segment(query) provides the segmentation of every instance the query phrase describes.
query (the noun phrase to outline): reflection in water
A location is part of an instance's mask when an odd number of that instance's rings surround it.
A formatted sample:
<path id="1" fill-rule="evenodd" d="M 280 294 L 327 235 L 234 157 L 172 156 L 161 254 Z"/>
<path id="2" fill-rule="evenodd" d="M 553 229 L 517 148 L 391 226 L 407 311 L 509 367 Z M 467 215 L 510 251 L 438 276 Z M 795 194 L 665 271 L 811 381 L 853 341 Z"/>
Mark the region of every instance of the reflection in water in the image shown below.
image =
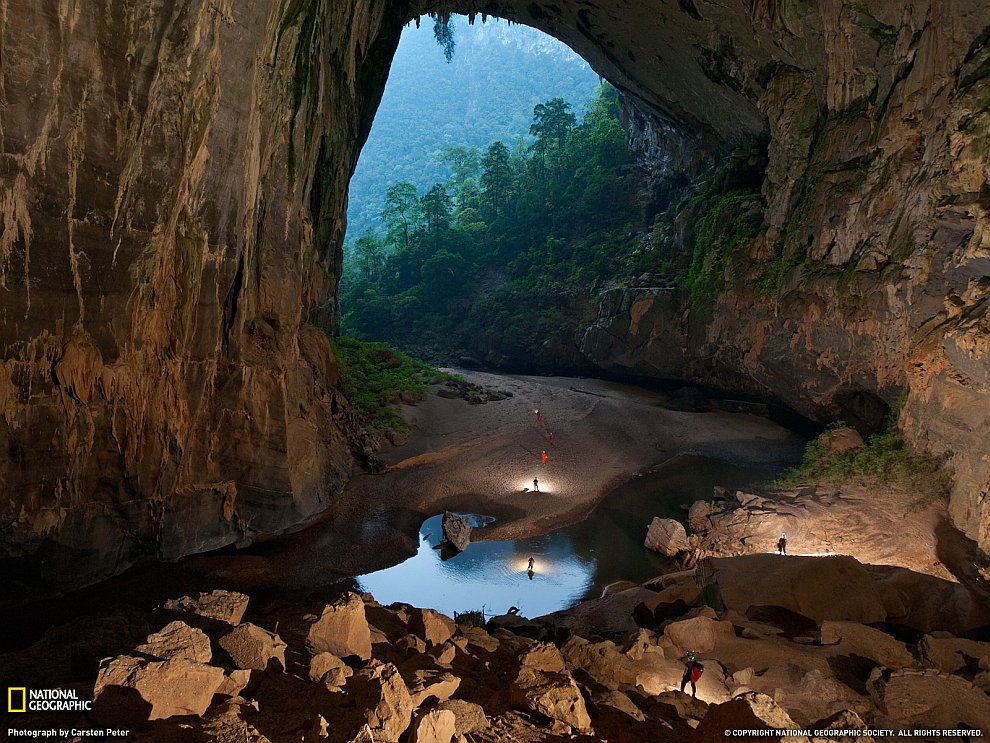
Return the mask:
<path id="1" fill-rule="evenodd" d="M 466 551 L 443 561 L 438 548 L 442 538 L 441 515 L 427 519 L 421 527 L 419 552 L 402 564 L 357 578 L 360 586 L 383 604 L 399 601 L 447 613 L 484 608 L 487 614 L 503 614 L 512 606 L 518 606 L 520 615 L 533 617 L 566 608 L 589 596 L 599 595 L 604 586 L 618 580 L 643 581 L 675 567 L 671 562 L 642 546 L 648 525 L 654 516 L 683 519 L 686 515 L 679 505 L 712 498 L 713 485 L 721 484 L 730 490 L 773 478 L 782 466 L 742 467 L 698 456 L 686 456 L 672 460 L 654 473 L 631 481 L 616 490 L 582 522 L 532 539 L 472 542 Z M 533 571 L 529 573 L 529 557 L 534 558 Z"/>
<path id="2" fill-rule="evenodd" d="M 404 601 L 419 606 L 434 608 L 452 617 L 453 612 L 484 608 L 487 614 L 503 614 L 512 606 L 517 606 L 523 616 L 538 616 L 571 605 L 585 594 L 595 572 L 595 561 L 578 556 L 569 535 L 563 530 L 532 539 L 472 542 L 466 551 L 444 562 L 437 548 L 442 539 L 441 522 L 439 515 L 426 520 L 420 530 L 420 546 L 417 554 L 399 565 L 358 578 L 362 590 L 370 592 L 382 603 Z M 531 555 L 535 559 L 532 580 L 528 574 L 528 559 Z"/>

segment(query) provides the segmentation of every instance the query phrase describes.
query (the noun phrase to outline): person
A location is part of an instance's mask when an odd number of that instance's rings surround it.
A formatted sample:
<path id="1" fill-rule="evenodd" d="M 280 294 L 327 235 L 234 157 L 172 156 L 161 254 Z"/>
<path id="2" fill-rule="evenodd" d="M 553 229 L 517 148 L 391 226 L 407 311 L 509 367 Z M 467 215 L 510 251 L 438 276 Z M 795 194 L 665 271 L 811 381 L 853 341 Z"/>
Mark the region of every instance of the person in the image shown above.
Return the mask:
<path id="1" fill-rule="evenodd" d="M 533 571 L 535 562 L 534 558 L 531 555 L 528 560 L 528 568 L 527 566 L 528 571 Z"/>
<path id="2" fill-rule="evenodd" d="M 692 697 L 696 698 L 696 683 L 700 678 L 704 671 L 704 665 L 695 659 L 695 655 L 693 651 L 687 652 L 687 659 L 685 665 L 685 670 L 682 678 L 680 690 L 683 693 L 688 682 L 690 682 L 692 689 Z"/>
<path id="3" fill-rule="evenodd" d="M 544 420 L 542 415 L 539 409 L 535 410 L 536 419 L 538 427 L 542 428 L 544 424 Z"/>
<path id="4" fill-rule="evenodd" d="M 551 431 L 548 436 L 548 441 L 551 447 L 555 446 L 554 439 L 554 435 Z"/>
<path id="5" fill-rule="evenodd" d="M 544 466 L 546 463 L 548 458 L 547 453 L 544 449 L 541 453 L 541 462 Z"/>
<path id="6" fill-rule="evenodd" d="M 786 535 L 782 534 L 777 543 L 777 548 L 780 555 L 786 555 L 786 544 L 787 542 Z"/>
<path id="7" fill-rule="evenodd" d="M 534 492 L 539 492 L 539 483 L 538 478 L 534 478 L 533 485 Z"/>

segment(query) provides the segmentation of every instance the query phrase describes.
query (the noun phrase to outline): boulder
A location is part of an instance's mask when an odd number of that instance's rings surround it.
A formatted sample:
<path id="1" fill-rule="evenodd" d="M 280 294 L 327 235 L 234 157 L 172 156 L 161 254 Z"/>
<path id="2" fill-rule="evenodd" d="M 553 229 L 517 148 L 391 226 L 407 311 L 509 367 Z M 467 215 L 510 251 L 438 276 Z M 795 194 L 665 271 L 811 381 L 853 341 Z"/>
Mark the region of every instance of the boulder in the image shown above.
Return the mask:
<path id="1" fill-rule="evenodd" d="M 849 556 L 781 558 L 771 554 L 753 554 L 730 558 L 710 558 L 706 560 L 711 578 L 710 585 L 717 590 L 718 598 L 726 608 L 745 614 L 751 606 L 778 606 L 811 618 L 818 624 L 826 620 L 842 620 L 868 624 L 885 621 L 887 613 L 871 574 L 856 560 Z"/>
<path id="2" fill-rule="evenodd" d="M 173 600 L 166 601 L 163 606 L 168 610 L 188 612 L 220 621 L 234 626 L 240 623 L 249 602 L 249 596 L 238 592 L 222 590 L 215 590 L 209 593 L 200 593 L 196 599 L 186 596 Z"/>
<path id="3" fill-rule="evenodd" d="M 225 676 L 222 669 L 181 657 L 156 662 L 130 656 L 119 656 L 112 659 L 105 659 L 101 665 L 94 689 L 94 709 L 99 717 L 114 721 L 118 724 L 132 724 L 142 721 L 189 715 L 202 715 L 208 708 L 214 695 L 223 683 Z"/>
<path id="4" fill-rule="evenodd" d="M 615 690 L 625 686 L 640 686 L 648 693 L 654 694 L 672 687 L 677 683 L 682 669 L 680 664 L 665 661 L 662 651 L 654 646 L 652 653 L 643 653 L 638 660 L 623 653 L 609 640 L 593 643 L 575 635 L 569 638 L 561 649 L 569 670 L 582 669 L 606 689 Z"/>
<path id="5" fill-rule="evenodd" d="M 331 690 L 336 690 L 343 686 L 348 678 L 353 675 L 353 671 L 340 658 L 329 652 L 321 652 L 311 658 L 309 672 L 309 678 L 314 681 L 321 681 Z"/>
<path id="6" fill-rule="evenodd" d="M 551 643 L 541 642 L 532 644 L 522 651 L 518 657 L 519 663 L 522 668 L 531 668 L 551 672 L 565 672 L 565 661 L 560 649 Z"/>
<path id="7" fill-rule="evenodd" d="M 202 727 L 203 740 L 213 741 L 217 743 L 270 743 L 270 739 L 244 720 L 244 708 L 248 706 L 243 700 L 235 698 L 214 706 L 208 712 L 204 719 Z M 314 738 L 303 738 L 306 743 Z"/>
<path id="8" fill-rule="evenodd" d="M 707 502 L 703 500 L 696 500 L 690 507 L 688 514 L 688 522 L 693 531 L 698 532 L 702 532 L 711 527 L 710 516 L 713 512 L 711 505 Z"/>
<path id="9" fill-rule="evenodd" d="M 206 634 L 200 630 L 189 626 L 181 621 L 173 621 L 159 631 L 148 636 L 145 643 L 134 648 L 135 653 L 154 657 L 163 660 L 175 658 L 185 659 L 201 663 L 209 663 L 212 658 L 212 653 L 210 641 Z"/>
<path id="10" fill-rule="evenodd" d="M 715 648 L 719 635 L 730 637 L 734 635 L 733 625 L 727 621 L 717 621 L 705 616 L 696 616 L 692 618 L 667 624 L 664 630 L 661 647 L 672 645 L 677 649 L 678 656 L 690 651 L 703 652 L 709 652 Z"/>
<path id="11" fill-rule="evenodd" d="M 856 450 L 864 446 L 864 441 L 862 437 L 855 429 L 848 427 L 840 427 L 825 432 L 819 436 L 818 443 L 827 450 L 837 454 L 843 455 Z"/>
<path id="12" fill-rule="evenodd" d="M 452 699 L 441 702 L 436 709 L 451 711 L 455 716 L 455 734 L 463 736 L 487 729 L 489 725 L 484 709 L 478 704 L 458 699 Z"/>
<path id="13" fill-rule="evenodd" d="M 451 512 L 445 511 L 443 515 L 442 522 L 443 537 L 446 543 L 460 551 L 464 551 L 470 543 L 471 532 L 472 528 L 469 521 L 465 516 Z"/>
<path id="14" fill-rule="evenodd" d="M 232 697 L 245 696 L 254 687 L 255 675 L 251 670 L 237 669 L 227 673 L 220 687 L 218 688 L 216 693 Z"/>
<path id="15" fill-rule="evenodd" d="M 867 685 L 870 694 L 881 711 L 897 724 L 907 727 L 956 729 L 960 727 L 990 731 L 990 706 L 987 694 L 981 689 L 962 678 L 933 671 L 906 670 L 893 671 L 889 676 L 875 671 Z"/>
<path id="16" fill-rule="evenodd" d="M 457 628 L 452 619 L 432 609 L 416 609 L 410 610 L 408 622 L 409 629 L 412 633 L 426 642 L 429 647 L 441 645 L 452 638 Z"/>
<path id="17" fill-rule="evenodd" d="M 447 672 L 430 669 L 418 669 L 407 675 L 408 681 L 407 686 L 414 709 L 418 707 L 431 697 L 440 702 L 446 701 L 454 694 L 461 683 L 460 679 Z"/>
<path id="18" fill-rule="evenodd" d="M 646 548 L 669 557 L 675 556 L 681 552 L 690 550 L 691 546 L 683 525 L 677 520 L 654 517 L 649 526 L 647 535 L 644 543 Z"/>
<path id="19" fill-rule="evenodd" d="M 548 672 L 529 667 L 522 667 L 515 681 L 510 685 L 510 703 L 517 708 L 544 716 L 586 733 L 591 732 L 591 720 L 588 714 L 583 696 L 570 674 L 566 672 Z"/>
<path id="20" fill-rule="evenodd" d="M 954 637 L 938 637 L 927 635 L 919 642 L 919 652 L 924 663 L 928 666 L 939 670 L 945 673 L 954 673 L 965 668 L 971 663 L 981 670 L 990 670 L 990 643 Z"/>
<path id="21" fill-rule="evenodd" d="M 409 739 L 409 743 L 449 743 L 456 734 L 456 718 L 454 713 L 448 710 L 434 709 L 418 716 L 412 726 L 412 730 Z"/>
<path id="22" fill-rule="evenodd" d="M 357 594 L 349 593 L 347 595 L 325 607 L 320 618 L 311 626 L 308 635 L 308 646 L 315 652 L 329 652 L 341 658 L 353 655 L 365 660 L 371 659 L 372 648 L 370 627 L 366 618 L 364 601 Z"/>
<path id="23" fill-rule="evenodd" d="M 822 645 L 840 645 L 842 649 L 854 654 L 871 659 L 880 665 L 895 669 L 911 667 L 915 665 L 915 660 L 905 644 L 877 629 L 852 622 L 834 621 L 824 621 L 821 626 L 821 636 L 820 641 Z"/>
<path id="24" fill-rule="evenodd" d="M 710 706 L 694 733 L 691 743 L 725 743 L 727 730 L 749 729 L 758 730 L 794 730 L 800 728 L 784 710 L 779 707 L 771 697 L 757 692 L 747 692 L 727 702 Z M 790 736 L 785 739 L 790 743 L 809 743 L 808 738 L 803 736 Z M 759 736 L 761 741 L 781 741 L 781 735 L 768 735 L 767 737 Z"/>
<path id="25" fill-rule="evenodd" d="M 363 715 L 374 736 L 375 741 L 397 741 L 410 725 L 414 706 L 408 690 L 397 668 L 391 663 L 382 664 L 377 662 L 356 672 L 347 685 L 348 692 L 352 692 L 358 711 L 363 711 Z"/>
<path id="26" fill-rule="evenodd" d="M 279 636 L 251 623 L 243 623 L 219 639 L 219 644 L 229 655 L 239 669 L 265 671 L 272 660 L 277 662 L 281 670 L 285 670 L 285 656 L 286 644 Z"/>

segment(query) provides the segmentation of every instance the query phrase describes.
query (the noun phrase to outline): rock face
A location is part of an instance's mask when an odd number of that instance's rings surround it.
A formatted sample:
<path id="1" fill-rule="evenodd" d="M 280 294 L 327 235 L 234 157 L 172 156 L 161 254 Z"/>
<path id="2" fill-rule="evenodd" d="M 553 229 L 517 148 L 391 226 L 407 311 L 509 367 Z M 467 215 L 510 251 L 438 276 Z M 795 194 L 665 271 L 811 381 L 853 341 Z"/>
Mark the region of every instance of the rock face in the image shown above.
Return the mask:
<path id="1" fill-rule="evenodd" d="M 443 537 L 446 542 L 458 550 L 462 551 L 466 549 L 470 542 L 470 537 L 472 528 L 466 517 L 447 511 L 443 513 L 442 523 Z"/>
<path id="2" fill-rule="evenodd" d="M 362 659 L 371 658 L 371 632 L 366 616 L 364 603 L 358 595 L 352 593 L 330 605 L 327 605 L 318 621 L 311 626 L 308 635 L 309 646 L 316 652 L 329 652 L 341 658 L 354 655 Z"/>
<path id="3" fill-rule="evenodd" d="M 681 552 L 688 551 L 691 547 L 684 526 L 676 520 L 654 517 L 650 523 L 644 545 L 648 549 L 658 552 L 669 557 L 675 556 Z"/>
<path id="4" fill-rule="evenodd" d="M 506 0 L 259 2 L 122 3 L 119 12 L 42 0 L 7 4 L 1 29 L 3 114 L 0 153 L 0 432 L 1 556 L 35 556 L 43 577 L 75 585 L 102 578 L 149 550 L 168 558 L 238 542 L 306 521 L 331 506 L 367 446 L 337 386 L 336 364 L 324 331 L 334 331 L 347 181 L 380 99 L 402 25 L 425 10 L 490 12 L 546 30 L 575 47 L 637 107 L 627 118 L 659 184 L 691 178 L 709 158 L 734 150 L 765 149 L 762 226 L 740 253 L 741 275 L 704 311 L 646 287 L 604 298 L 598 322 L 586 336 L 586 358 L 610 370 L 678 377 L 773 397 L 819 419 L 858 414 L 869 423 L 906 391 L 899 423 L 912 442 L 937 454 L 952 453 L 954 521 L 985 547 L 990 546 L 990 466 L 983 443 L 990 423 L 988 170 L 986 161 L 989 6 L 979 0 L 939 3 L 904 0 L 869 8 L 853 1 L 722 3 L 711 0 L 635 0 L 618 13 L 603 2 Z"/>

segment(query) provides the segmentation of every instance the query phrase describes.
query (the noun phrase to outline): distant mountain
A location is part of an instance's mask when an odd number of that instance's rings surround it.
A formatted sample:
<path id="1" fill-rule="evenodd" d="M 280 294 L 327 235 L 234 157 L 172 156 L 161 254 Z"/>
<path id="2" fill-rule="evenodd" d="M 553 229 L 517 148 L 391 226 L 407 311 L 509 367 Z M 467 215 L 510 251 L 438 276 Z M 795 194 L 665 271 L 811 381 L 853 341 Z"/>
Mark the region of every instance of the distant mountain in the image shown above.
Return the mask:
<path id="1" fill-rule="evenodd" d="M 528 137 L 534 106 L 556 96 L 566 99 L 580 118 L 600 81 L 587 63 L 562 43 L 534 29 L 494 18 L 471 25 L 464 16 L 453 16 L 456 49 L 449 65 L 433 36 L 433 20 L 426 18 L 418 29 L 412 24 L 404 30 L 381 105 L 350 185 L 347 243 L 369 230 L 381 234 L 380 214 L 388 186 L 399 181 L 411 181 L 422 192 L 450 175 L 435 156 L 445 147 L 462 145 L 482 148 L 499 138 L 512 148 L 517 137 Z"/>

